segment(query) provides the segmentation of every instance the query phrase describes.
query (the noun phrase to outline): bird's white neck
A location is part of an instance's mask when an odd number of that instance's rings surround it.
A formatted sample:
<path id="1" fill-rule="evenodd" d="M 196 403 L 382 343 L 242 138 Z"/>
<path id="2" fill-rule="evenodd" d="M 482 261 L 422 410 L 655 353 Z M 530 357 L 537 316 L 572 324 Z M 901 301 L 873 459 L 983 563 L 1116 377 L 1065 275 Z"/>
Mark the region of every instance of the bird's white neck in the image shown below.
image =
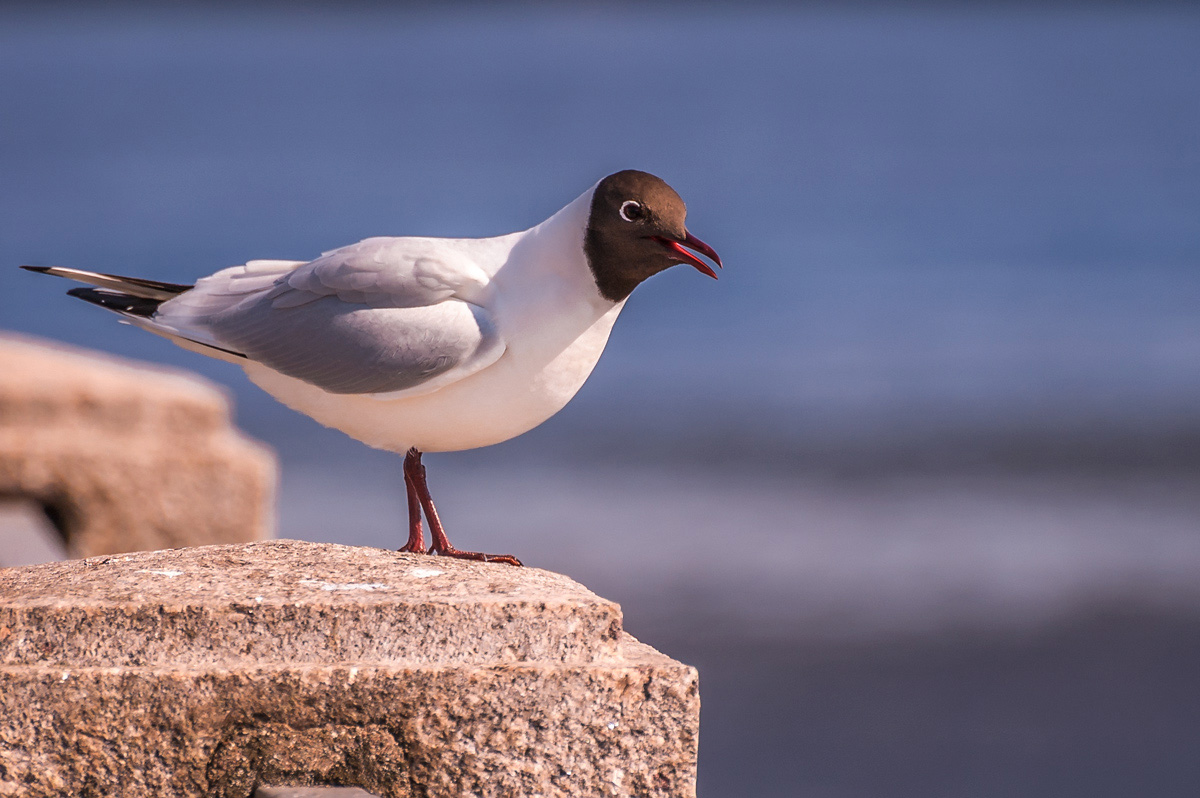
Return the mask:
<path id="1" fill-rule="evenodd" d="M 528 297 L 557 295 L 559 301 L 586 301 L 600 315 L 615 304 L 601 296 L 584 250 L 584 244 L 594 186 L 542 223 L 513 236 L 513 246 L 506 261 L 493 278 L 494 285 L 502 292 L 511 296 L 518 293 Z"/>

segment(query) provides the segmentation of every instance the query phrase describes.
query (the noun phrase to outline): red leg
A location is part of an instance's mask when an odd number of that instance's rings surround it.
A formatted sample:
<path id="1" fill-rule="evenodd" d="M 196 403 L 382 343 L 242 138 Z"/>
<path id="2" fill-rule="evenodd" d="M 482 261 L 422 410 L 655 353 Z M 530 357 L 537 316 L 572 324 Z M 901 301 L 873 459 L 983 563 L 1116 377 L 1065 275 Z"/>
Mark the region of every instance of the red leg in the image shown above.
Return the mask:
<path id="1" fill-rule="evenodd" d="M 422 554 L 426 553 L 421 515 L 421 505 L 412 474 L 414 465 L 419 464 L 419 453 L 413 448 L 406 455 L 403 468 L 404 478 L 406 488 L 409 523 L 409 537 L 407 543 L 398 551 Z"/>
<path id="2" fill-rule="evenodd" d="M 413 458 L 413 465 L 410 469 L 406 468 L 406 474 L 411 474 L 411 485 L 417 496 L 429 522 L 432 540 L 428 553 L 457 558 L 488 562 L 495 562 L 518 566 L 523 565 L 518 559 L 510 555 L 493 555 L 480 552 L 462 551 L 455 548 L 449 542 L 439 518 L 428 488 L 425 469 L 420 461 L 421 453 L 413 447 L 406 458 L 406 467 L 409 462 L 409 458 Z"/>

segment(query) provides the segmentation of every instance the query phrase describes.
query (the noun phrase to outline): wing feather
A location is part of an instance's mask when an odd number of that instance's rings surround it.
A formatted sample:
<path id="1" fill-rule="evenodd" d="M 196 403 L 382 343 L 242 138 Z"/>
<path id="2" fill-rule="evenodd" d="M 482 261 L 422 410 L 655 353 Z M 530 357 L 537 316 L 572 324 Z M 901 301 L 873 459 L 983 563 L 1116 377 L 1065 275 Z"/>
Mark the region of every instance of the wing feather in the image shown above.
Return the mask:
<path id="1" fill-rule="evenodd" d="M 496 362 L 506 347 L 485 307 L 467 299 L 486 296 L 488 277 L 467 255 L 442 241 L 433 246 L 431 239 L 368 239 L 309 262 L 255 260 L 199 280 L 194 289 L 162 304 L 148 324 L 171 336 L 239 352 L 278 371 L 335 393 L 402 395 L 455 381 Z"/>

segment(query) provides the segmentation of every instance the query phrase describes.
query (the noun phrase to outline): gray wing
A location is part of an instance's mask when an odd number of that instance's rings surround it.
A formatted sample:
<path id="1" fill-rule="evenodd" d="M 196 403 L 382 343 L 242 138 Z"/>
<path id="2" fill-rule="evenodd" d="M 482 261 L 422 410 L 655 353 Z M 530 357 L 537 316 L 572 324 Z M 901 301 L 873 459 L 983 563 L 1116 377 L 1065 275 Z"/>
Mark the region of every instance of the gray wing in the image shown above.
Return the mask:
<path id="1" fill-rule="evenodd" d="M 462 252 L 437 250 L 437 242 L 424 239 L 372 239 L 328 253 L 313 262 L 260 261 L 225 270 L 198 282 L 193 290 L 163 304 L 150 322 L 158 332 L 238 352 L 284 374 L 339 394 L 391 394 L 453 382 L 496 362 L 506 345 L 485 308 L 458 295 L 476 298 L 485 292 L 487 277 Z"/>
<path id="2" fill-rule="evenodd" d="M 452 370 L 491 364 L 503 353 L 504 344 L 486 313 L 479 307 L 451 299 L 430 306 L 403 308 L 375 308 L 329 296 L 292 307 L 274 307 L 267 295 L 256 301 L 210 317 L 208 326 L 217 341 L 284 374 L 312 383 L 331 393 L 390 393 L 411 389 Z"/>

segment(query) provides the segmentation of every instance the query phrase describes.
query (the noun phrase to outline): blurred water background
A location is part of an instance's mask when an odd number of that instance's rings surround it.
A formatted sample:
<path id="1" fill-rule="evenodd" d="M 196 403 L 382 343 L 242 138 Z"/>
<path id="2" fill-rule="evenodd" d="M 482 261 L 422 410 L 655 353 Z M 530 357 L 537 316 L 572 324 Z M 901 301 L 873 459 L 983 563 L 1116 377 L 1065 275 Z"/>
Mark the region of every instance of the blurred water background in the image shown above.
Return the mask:
<path id="1" fill-rule="evenodd" d="M 188 354 L 62 295 L 66 285 L 15 270 L 18 263 L 57 264 L 184 282 L 253 257 L 305 258 L 373 234 L 494 235 L 534 225 L 611 171 L 638 167 L 664 176 L 690 204 L 689 227 L 721 253 L 727 265 L 717 284 L 678 268 L 638 288 L 592 378 L 569 408 L 525 437 L 484 451 L 428 457 L 433 490 L 457 546 L 518 553 L 529 564 L 567 572 L 624 606 L 630 631 L 702 670 L 701 796 L 1200 795 L 1200 8 L 1183 5 L 880 5 L 313 6 L 4 6 L 0 20 L 0 327 L 196 370 L 230 387 L 242 426 L 282 455 L 281 536 L 396 548 L 404 539 L 400 458 L 368 449 L 275 404 L 231 367 Z"/>

